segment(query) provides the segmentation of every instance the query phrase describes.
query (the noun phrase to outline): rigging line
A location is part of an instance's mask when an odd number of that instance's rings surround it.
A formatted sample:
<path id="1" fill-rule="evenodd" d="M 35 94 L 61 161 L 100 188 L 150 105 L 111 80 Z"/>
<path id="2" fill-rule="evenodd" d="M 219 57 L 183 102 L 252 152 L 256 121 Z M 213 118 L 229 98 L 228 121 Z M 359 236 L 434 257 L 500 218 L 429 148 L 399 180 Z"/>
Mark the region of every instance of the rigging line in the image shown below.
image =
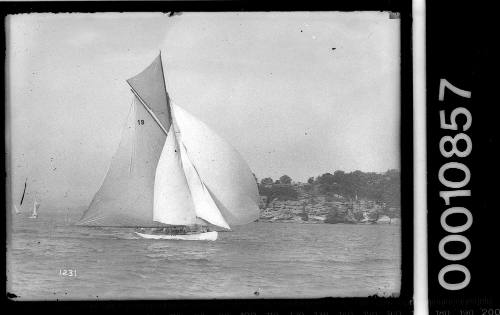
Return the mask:
<path id="1" fill-rule="evenodd" d="M 168 134 L 167 130 L 164 127 L 154 113 L 134 89 L 129 83 L 131 90 L 134 94 L 139 100 L 152 117 L 157 123 L 161 129 L 162 129 L 166 136 Z"/>

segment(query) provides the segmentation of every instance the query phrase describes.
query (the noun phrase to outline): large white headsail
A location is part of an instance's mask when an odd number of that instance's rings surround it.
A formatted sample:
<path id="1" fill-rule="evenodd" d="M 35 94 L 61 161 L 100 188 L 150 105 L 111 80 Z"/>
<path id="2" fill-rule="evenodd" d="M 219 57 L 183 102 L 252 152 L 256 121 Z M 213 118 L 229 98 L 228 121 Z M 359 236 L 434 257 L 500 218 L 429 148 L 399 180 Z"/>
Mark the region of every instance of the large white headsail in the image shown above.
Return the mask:
<path id="1" fill-rule="evenodd" d="M 189 225 L 197 223 L 195 209 L 182 164 L 179 145 L 172 125 L 168 133 L 167 138 L 160 157 L 156 171 L 154 191 L 154 202 L 153 219 L 162 223 L 176 225 Z"/>
<path id="2" fill-rule="evenodd" d="M 254 221 L 258 218 L 259 212 L 258 203 L 259 199 L 257 186 L 250 168 L 237 151 L 205 124 L 183 109 L 171 103 L 171 108 L 182 137 L 181 141 L 185 146 L 188 158 L 194 166 L 202 181 L 223 217 L 229 226 L 246 224 Z"/>

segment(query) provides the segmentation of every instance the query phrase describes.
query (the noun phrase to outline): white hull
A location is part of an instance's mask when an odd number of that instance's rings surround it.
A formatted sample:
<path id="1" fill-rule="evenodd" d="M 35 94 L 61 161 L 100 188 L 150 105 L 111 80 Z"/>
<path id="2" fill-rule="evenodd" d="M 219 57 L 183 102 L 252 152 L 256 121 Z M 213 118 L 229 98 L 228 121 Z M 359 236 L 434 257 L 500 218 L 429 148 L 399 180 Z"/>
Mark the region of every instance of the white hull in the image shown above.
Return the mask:
<path id="1" fill-rule="evenodd" d="M 178 235 L 154 234 L 147 234 L 136 232 L 135 233 L 143 238 L 150 239 L 154 239 L 177 240 L 197 240 L 210 241 L 214 241 L 216 240 L 218 236 L 218 232 L 214 231 L 210 231 L 210 232 L 199 233 L 193 234 Z"/>

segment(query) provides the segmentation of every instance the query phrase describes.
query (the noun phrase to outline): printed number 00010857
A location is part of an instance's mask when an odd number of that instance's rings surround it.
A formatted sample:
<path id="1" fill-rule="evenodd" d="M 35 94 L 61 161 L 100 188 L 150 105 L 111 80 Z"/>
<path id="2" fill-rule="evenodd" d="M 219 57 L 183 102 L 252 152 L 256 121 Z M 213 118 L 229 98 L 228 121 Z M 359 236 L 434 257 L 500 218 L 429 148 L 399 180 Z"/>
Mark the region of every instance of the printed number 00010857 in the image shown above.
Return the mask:
<path id="1" fill-rule="evenodd" d="M 441 239 L 438 246 L 440 255 L 448 261 L 459 261 L 464 259 L 471 253 L 471 242 L 464 236 L 457 233 L 464 233 L 472 225 L 473 217 L 470 211 L 464 207 L 455 206 L 447 209 L 442 213 L 440 219 L 441 227 L 450 234 Z M 472 139 L 465 133 L 471 126 L 472 120 L 472 116 L 469 110 L 464 107 L 457 107 L 451 111 L 449 118 L 449 122 L 446 121 L 446 110 L 440 110 L 440 128 L 446 130 L 463 131 L 452 136 L 448 135 L 443 136 L 439 142 L 439 148 L 441 155 L 445 158 L 450 158 L 454 156 L 458 158 L 463 158 L 468 156 L 472 150 Z M 466 186 L 470 182 L 471 173 L 469 169 L 464 163 L 456 162 L 449 162 L 442 165 L 438 173 L 439 182 L 444 186 L 456 190 L 444 190 L 439 193 L 440 197 L 443 198 L 446 206 L 450 206 L 450 199 L 454 197 L 467 197 L 471 196 L 471 190 L 459 189 Z M 438 275 L 439 284 L 445 289 L 450 290 L 460 290 L 466 287 L 470 281 L 470 272 L 467 267 L 461 264 L 448 264 L 441 269 Z M 450 83 L 445 79 L 441 79 L 439 89 L 439 101 L 443 102 L 446 88 L 457 95 L 464 98 L 471 98 L 471 92 L 457 88 Z M 462 214 L 466 216 L 466 222 L 458 226 L 452 226 L 447 223 L 447 217 L 453 214 Z M 465 248 L 461 253 L 448 253 L 445 249 L 445 245 L 449 242 L 460 242 L 464 244 Z M 447 273 L 451 271 L 460 272 L 464 275 L 464 280 L 459 283 L 449 283 L 444 278 Z M 446 178 L 446 170 L 454 170 L 460 171 L 463 175 L 463 179 L 459 181 Z M 459 126 L 456 117 L 462 114 L 465 118 L 465 122 Z M 458 143 L 465 142 L 465 148 L 459 149 Z M 451 149 L 447 150 L 447 144 L 451 144 Z"/>

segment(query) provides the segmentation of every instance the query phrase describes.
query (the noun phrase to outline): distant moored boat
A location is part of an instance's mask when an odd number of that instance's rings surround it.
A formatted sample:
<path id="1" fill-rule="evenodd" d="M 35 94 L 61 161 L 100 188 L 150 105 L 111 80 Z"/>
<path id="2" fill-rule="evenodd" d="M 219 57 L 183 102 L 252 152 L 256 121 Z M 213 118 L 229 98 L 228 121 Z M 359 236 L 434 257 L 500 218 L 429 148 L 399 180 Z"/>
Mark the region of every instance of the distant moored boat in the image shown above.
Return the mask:
<path id="1" fill-rule="evenodd" d="M 24 187 L 20 202 L 19 207 L 15 204 L 12 206 L 14 206 L 15 214 L 18 215 L 22 213 L 20 209 L 22 206 L 24 199 L 26 191 L 27 185 L 27 177 L 24 184 Z"/>
<path id="2" fill-rule="evenodd" d="M 33 206 L 33 210 L 32 214 L 29 218 L 35 219 L 39 216 L 38 215 L 37 211 L 40 205 L 40 203 L 38 203 L 35 199 Z"/>

